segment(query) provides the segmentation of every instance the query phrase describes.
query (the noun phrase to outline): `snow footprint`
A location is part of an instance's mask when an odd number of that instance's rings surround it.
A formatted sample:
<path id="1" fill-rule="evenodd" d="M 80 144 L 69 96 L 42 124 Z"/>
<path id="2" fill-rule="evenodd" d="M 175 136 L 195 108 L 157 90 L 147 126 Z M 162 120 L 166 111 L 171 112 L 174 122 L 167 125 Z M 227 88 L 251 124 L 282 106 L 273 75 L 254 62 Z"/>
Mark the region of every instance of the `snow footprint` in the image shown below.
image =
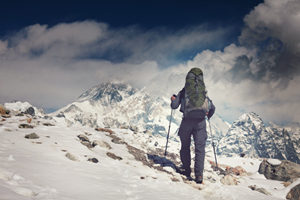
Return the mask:
<path id="1" fill-rule="evenodd" d="M 14 174 L 11 172 L 5 170 L 1 168 L 0 169 L 0 180 L 9 181 L 11 180 Z"/>
<path id="2" fill-rule="evenodd" d="M 15 187 L 11 189 L 13 190 L 13 191 L 20 195 L 28 197 L 33 197 L 38 195 L 39 194 L 38 192 L 28 188 L 20 187 Z"/>
<path id="3" fill-rule="evenodd" d="M 7 185 L 7 189 L 8 188 L 12 191 L 20 195 L 27 197 L 44 196 L 48 196 L 55 197 L 57 193 L 56 189 L 50 188 L 41 188 L 32 184 L 32 183 L 21 176 L 5 169 L 1 168 L 0 169 L 0 181 L 4 181 Z M 24 187 L 25 186 L 33 187 L 32 188 Z"/>

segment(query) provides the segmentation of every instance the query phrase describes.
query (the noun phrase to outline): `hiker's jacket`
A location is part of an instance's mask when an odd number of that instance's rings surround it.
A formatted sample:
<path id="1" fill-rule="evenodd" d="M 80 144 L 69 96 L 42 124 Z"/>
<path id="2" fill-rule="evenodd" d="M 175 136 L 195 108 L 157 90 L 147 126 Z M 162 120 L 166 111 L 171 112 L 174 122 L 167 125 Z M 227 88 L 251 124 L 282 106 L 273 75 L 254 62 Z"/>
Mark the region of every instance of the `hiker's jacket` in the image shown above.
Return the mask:
<path id="1" fill-rule="evenodd" d="M 211 100 L 208 98 L 211 104 L 211 107 L 208 113 L 208 114 L 204 112 L 206 111 L 200 110 L 196 110 L 188 112 L 186 116 L 182 116 L 185 118 L 202 118 L 204 119 L 206 115 L 210 119 L 214 113 L 215 111 L 215 107 Z M 176 98 L 171 103 L 171 108 L 173 109 L 177 109 L 181 103 L 180 111 L 183 113 L 184 113 L 185 100 L 184 96 L 185 94 L 184 87 L 178 94 Z"/>

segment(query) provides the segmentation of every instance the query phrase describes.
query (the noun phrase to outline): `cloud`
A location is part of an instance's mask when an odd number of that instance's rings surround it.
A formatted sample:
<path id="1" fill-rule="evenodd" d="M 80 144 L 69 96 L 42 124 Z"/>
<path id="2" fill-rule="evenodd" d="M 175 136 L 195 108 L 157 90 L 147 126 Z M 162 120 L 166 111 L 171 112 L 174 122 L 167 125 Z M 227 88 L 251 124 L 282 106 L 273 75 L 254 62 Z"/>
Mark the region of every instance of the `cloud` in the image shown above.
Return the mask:
<path id="1" fill-rule="evenodd" d="M 248 77 L 257 81 L 262 81 L 266 82 L 273 81 L 279 81 L 278 88 L 286 89 L 290 81 L 292 80 L 300 74 L 300 28 L 299 24 L 300 20 L 300 2 L 293 0 L 286 1 L 276 0 L 266 0 L 264 4 L 259 5 L 244 18 L 246 27 L 243 30 L 239 39 L 241 44 L 256 48 L 258 54 L 256 62 L 256 72 L 251 74 L 253 75 Z"/>
<path id="2" fill-rule="evenodd" d="M 119 29 L 110 28 L 108 24 L 87 20 L 79 22 L 58 24 L 52 27 L 38 24 L 26 27 L 12 35 L 8 35 L 0 41 L 0 66 L 1 70 L 0 77 L 0 99 L 2 103 L 17 99 L 29 102 L 38 107 L 58 109 L 73 101 L 82 93 L 91 87 L 108 81 L 119 80 L 127 81 L 140 88 L 144 87 L 155 76 L 161 72 L 162 66 L 157 63 L 163 63 L 168 64 L 170 60 L 176 60 L 176 55 L 191 48 L 213 44 L 220 40 L 215 40 L 214 36 L 221 37 L 228 32 L 223 29 L 208 31 L 201 26 L 191 27 L 175 31 L 168 30 L 162 27 L 148 30 L 143 30 L 136 26 L 127 27 Z"/>

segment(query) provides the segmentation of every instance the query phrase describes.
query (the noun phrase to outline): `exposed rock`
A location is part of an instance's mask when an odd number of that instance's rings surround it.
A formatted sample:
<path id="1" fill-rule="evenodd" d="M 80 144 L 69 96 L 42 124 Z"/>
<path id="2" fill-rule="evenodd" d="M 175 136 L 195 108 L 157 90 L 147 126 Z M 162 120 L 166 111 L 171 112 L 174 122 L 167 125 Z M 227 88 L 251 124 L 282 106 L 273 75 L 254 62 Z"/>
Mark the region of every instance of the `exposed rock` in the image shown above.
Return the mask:
<path id="1" fill-rule="evenodd" d="M 20 123 L 19 128 L 29 129 L 33 129 L 33 126 L 32 126 L 28 124 L 21 124 Z"/>
<path id="2" fill-rule="evenodd" d="M 110 146 L 111 145 L 106 142 L 101 140 L 95 140 L 95 142 L 94 140 L 92 144 L 95 148 L 96 145 L 100 145 L 98 146 L 103 147 L 109 149 L 109 150 L 113 148 Z"/>
<path id="3" fill-rule="evenodd" d="M 5 115 L 6 113 L 4 109 L 0 106 L 0 115 Z"/>
<path id="4" fill-rule="evenodd" d="M 230 175 L 226 175 L 222 178 L 220 179 L 222 180 L 220 180 L 222 184 L 227 185 L 237 185 L 237 179 Z"/>
<path id="5" fill-rule="evenodd" d="M 116 137 L 115 139 L 114 137 L 111 141 L 116 144 L 123 144 L 123 142 L 120 138 Z"/>
<path id="6" fill-rule="evenodd" d="M 174 182 L 180 182 L 180 180 L 178 178 L 174 177 L 173 177 L 170 179 Z"/>
<path id="7" fill-rule="evenodd" d="M 24 116 L 24 113 L 19 113 L 17 114 L 15 115 L 17 116 Z"/>
<path id="8" fill-rule="evenodd" d="M 43 123 L 44 126 L 56 126 L 50 123 Z"/>
<path id="9" fill-rule="evenodd" d="M 93 135 L 87 132 L 85 132 L 84 131 L 85 135 L 89 136 Z"/>
<path id="10" fill-rule="evenodd" d="M 129 129 L 129 126 L 128 125 L 124 125 L 124 126 L 119 127 L 122 129 Z"/>
<path id="11" fill-rule="evenodd" d="M 27 119 L 23 119 L 19 121 L 27 121 L 27 123 L 31 123 L 32 119 L 33 118 L 25 118 Z"/>
<path id="12" fill-rule="evenodd" d="M 9 114 L 10 112 L 11 111 L 4 106 L 5 105 L 0 104 L 0 111 L 2 107 L 3 111 L 4 109 L 4 114 Z M 2 114 L 2 113 L 1 112 L 1 114 Z"/>
<path id="13" fill-rule="evenodd" d="M 38 139 L 39 137 L 36 133 L 33 133 L 25 135 L 25 138 L 30 139 Z"/>
<path id="14" fill-rule="evenodd" d="M 98 163 L 99 162 L 98 159 L 94 158 L 90 158 L 87 160 L 94 163 Z"/>
<path id="15" fill-rule="evenodd" d="M 90 142 L 86 141 L 81 141 L 81 145 L 82 144 L 87 147 L 89 148 L 93 148 L 94 147 Z"/>
<path id="16" fill-rule="evenodd" d="M 29 107 L 24 113 L 24 114 L 28 114 L 32 116 L 36 115 L 35 114 L 35 111 L 33 107 Z"/>
<path id="17" fill-rule="evenodd" d="M 289 181 L 290 182 L 294 180 L 292 179 L 299 178 L 300 178 L 300 165 L 287 160 L 285 160 L 281 161 L 281 164 L 271 163 L 266 159 L 264 159 L 260 165 L 259 169 L 259 173 L 262 174 L 268 179 L 276 180 L 281 181 L 285 181 L 285 182 Z"/>
<path id="18" fill-rule="evenodd" d="M 61 118 L 59 117 L 65 118 L 65 114 L 64 116 L 63 112 L 60 113 L 55 116 L 59 118 Z"/>
<path id="19" fill-rule="evenodd" d="M 115 154 L 108 152 L 107 151 L 107 156 L 115 160 L 122 160 L 122 158 L 120 157 L 115 155 Z"/>
<path id="20" fill-rule="evenodd" d="M 257 188 L 255 184 L 254 186 L 252 185 L 250 186 L 249 187 L 249 188 L 255 191 L 257 191 L 263 194 L 267 195 L 271 195 L 266 189 L 262 188 Z"/>
<path id="21" fill-rule="evenodd" d="M 284 187 L 287 187 L 292 184 L 289 182 L 283 182 L 282 185 L 283 183 Z"/>
<path id="22" fill-rule="evenodd" d="M 115 133 L 110 129 L 104 128 L 95 128 L 96 131 L 107 132 L 111 134 Z"/>
<path id="23" fill-rule="evenodd" d="M 3 118 L 11 118 L 11 115 L 7 114 L 2 115 Z"/>
<path id="24" fill-rule="evenodd" d="M 70 153 L 66 153 L 65 156 L 71 160 L 75 161 L 79 161 L 77 157 L 77 156 L 74 155 Z"/>
<path id="25" fill-rule="evenodd" d="M 139 133 L 139 130 L 137 126 L 134 126 L 132 125 L 128 128 L 136 134 L 138 131 Z"/>
<path id="26" fill-rule="evenodd" d="M 238 166 L 233 168 L 231 167 L 226 167 L 226 171 L 228 174 L 232 174 L 238 176 L 243 175 L 241 176 L 246 176 L 248 175 L 247 171 L 246 171 L 240 166 Z"/>
<path id="27" fill-rule="evenodd" d="M 86 142 L 90 142 L 89 138 L 86 136 L 82 134 L 81 134 L 77 136 L 81 141 Z"/>
<path id="28" fill-rule="evenodd" d="M 152 131 L 148 129 L 146 129 L 143 133 L 147 134 L 148 135 L 152 135 Z"/>
<path id="29" fill-rule="evenodd" d="M 297 185 L 291 189 L 289 193 L 287 194 L 286 198 L 290 200 L 299 200 L 300 198 L 300 184 Z"/>

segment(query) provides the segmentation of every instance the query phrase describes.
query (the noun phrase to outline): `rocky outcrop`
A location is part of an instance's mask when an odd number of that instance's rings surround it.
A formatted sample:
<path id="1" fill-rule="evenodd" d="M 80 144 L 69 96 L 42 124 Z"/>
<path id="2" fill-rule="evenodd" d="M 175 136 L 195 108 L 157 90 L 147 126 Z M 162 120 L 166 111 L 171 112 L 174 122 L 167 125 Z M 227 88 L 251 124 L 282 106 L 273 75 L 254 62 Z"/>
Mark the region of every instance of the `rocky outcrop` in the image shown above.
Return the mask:
<path id="1" fill-rule="evenodd" d="M 99 162 L 97 158 L 90 158 L 87 160 L 94 163 L 98 163 Z"/>
<path id="2" fill-rule="evenodd" d="M 299 200 L 300 198 L 300 184 L 297 185 L 291 189 L 289 193 L 287 194 L 286 199 L 291 200 Z"/>
<path id="3" fill-rule="evenodd" d="M 77 136 L 81 141 L 86 142 L 84 141 L 89 142 L 90 142 L 89 138 L 86 136 L 82 134 L 81 134 Z"/>
<path id="4" fill-rule="evenodd" d="M 295 179 L 300 178 L 300 165 L 287 160 L 282 160 L 282 161 L 271 159 L 264 159 L 260 165 L 259 169 L 259 173 L 264 175 L 267 179 L 289 182 L 293 182 Z"/>
<path id="5" fill-rule="evenodd" d="M 33 133 L 25 135 L 25 138 L 30 139 L 38 139 L 39 137 L 36 133 Z"/>
<path id="6" fill-rule="evenodd" d="M 11 113 L 9 112 L 11 111 L 4 106 L 5 105 L 0 104 L 0 115 L 3 115 Z"/>
<path id="7" fill-rule="evenodd" d="M 5 115 L 6 113 L 4 109 L 0 106 L 0 115 Z"/>
<path id="8" fill-rule="evenodd" d="M 31 107 L 27 108 L 27 110 L 23 113 L 26 114 L 30 114 L 28 115 L 34 116 L 35 115 L 35 111 L 33 107 Z"/>
<path id="9" fill-rule="evenodd" d="M 20 123 L 19 128 L 21 128 L 24 129 L 22 128 L 27 129 L 33 129 L 34 127 L 28 124 L 21 124 Z"/>
<path id="10" fill-rule="evenodd" d="M 99 128 L 95 128 L 96 131 L 104 132 L 108 132 L 109 134 L 113 134 L 114 133 L 111 129 L 103 128 L 97 127 Z"/>
<path id="11" fill-rule="evenodd" d="M 111 145 L 106 142 L 101 140 L 95 140 L 95 142 L 94 140 L 92 144 L 94 147 L 98 145 L 101 147 L 103 147 L 109 150 L 113 148 L 110 146 Z"/>
<path id="12" fill-rule="evenodd" d="M 237 178 L 234 177 L 230 175 L 225 175 L 220 181 L 222 184 L 227 185 L 237 185 Z"/>
<path id="13" fill-rule="evenodd" d="M 115 160 L 122 160 L 123 158 L 114 154 L 115 153 L 107 152 L 107 156 Z"/>

